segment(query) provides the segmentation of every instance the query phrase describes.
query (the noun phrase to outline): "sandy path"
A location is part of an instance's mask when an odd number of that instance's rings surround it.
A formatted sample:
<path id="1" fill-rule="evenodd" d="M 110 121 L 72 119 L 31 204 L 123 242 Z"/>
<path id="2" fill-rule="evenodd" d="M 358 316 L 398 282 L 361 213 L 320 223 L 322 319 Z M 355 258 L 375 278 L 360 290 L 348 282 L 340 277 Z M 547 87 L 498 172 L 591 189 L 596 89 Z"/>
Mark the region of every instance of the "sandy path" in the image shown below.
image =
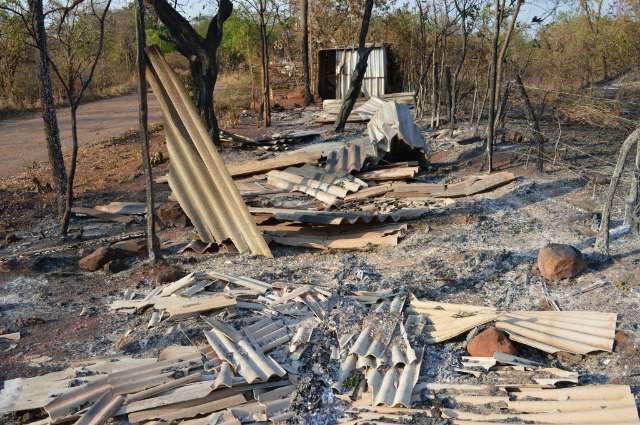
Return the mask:
<path id="1" fill-rule="evenodd" d="M 47 154 L 41 114 L 36 112 L 13 118 L 0 121 L 0 176 L 4 177 L 16 174 L 35 161 L 47 161 Z M 119 97 L 95 101 L 81 106 L 78 111 L 78 128 L 80 145 L 120 135 L 138 126 L 137 95 L 131 94 Z M 64 152 L 70 152 L 71 140 L 70 108 L 58 108 L 57 112 Z M 159 104 L 151 92 L 149 96 L 149 122 L 161 121 L 161 116 Z"/>

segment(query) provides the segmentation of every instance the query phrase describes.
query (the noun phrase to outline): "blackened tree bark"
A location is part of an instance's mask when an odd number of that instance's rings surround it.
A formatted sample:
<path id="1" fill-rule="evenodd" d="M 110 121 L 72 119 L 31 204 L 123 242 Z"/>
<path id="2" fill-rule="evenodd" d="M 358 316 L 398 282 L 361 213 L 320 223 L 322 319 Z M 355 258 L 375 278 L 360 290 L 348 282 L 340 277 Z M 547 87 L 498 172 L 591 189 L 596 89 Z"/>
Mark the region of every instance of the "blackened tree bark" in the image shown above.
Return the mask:
<path id="1" fill-rule="evenodd" d="M 230 0 L 220 0 L 217 14 L 212 19 L 208 27 L 206 37 L 201 37 L 186 19 L 176 11 L 173 5 L 166 0 L 152 0 L 150 1 L 162 23 L 166 26 L 178 51 L 189 60 L 195 101 L 200 114 L 209 129 L 214 143 L 219 143 L 219 129 L 214 110 L 213 90 L 217 79 L 218 71 L 218 64 L 216 55 L 223 36 L 223 25 L 232 13 L 233 5 Z"/>
<path id="2" fill-rule="evenodd" d="M 640 236 L 640 143 L 637 143 L 632 180 L 630 190 L 626 200 L 624 224 L 631 226 L 632 233 Z"/>
<path id="3" fill-rule="evenodd" d="M 367 68 L 368 58 L 374 47 L 366 47 L 366 39 L 373 7 L 373 0 L 365 0 L 364 12 L 359 36 L 358 53 L 358 60 L 352 76 L 349 89 L 342 104 L 335 127 L 335 132 L 340 132 L 344 130 L 348 118 L 361 91 L 363 78 Z"/>
<path id="4" fill-rule="evenodd" d="M 155 234 L 154 195 L 153 188 L 152 171 L 149 154 L 149 149 L 147 121 L 148 110 L 147 103 L 146 66 L 144 16 L 144 0 L 136 0 L 136 30 L 137 52 L 137 75 L 139 107 L 139 134 L 141 141 L 141 146 L 146 188 L 146 204 L 147 248 L 150 262 L 154 263 L 158 261 L 161 257 L 159 242 Z"/>
<path id="5" fill-rule="evenodd" d="M 501 9 L 500 0 L 495 0 L 496 14 L 496 18 L 495 29 L 492 47 L 492 56 L 490 65 L 489 104 L 489 110 L 488 125 L 486 137 L 486 153 L 484 158 L 490 174 L 493 170 L 493 148 L 495 132 L 496 95 L 497 75 L 498 49 L 502 12 Z"/>
<path id="6" fill-rule="evenodd" d="M 543 171 L 544 151 L 543 153 L 544 138 L 540 129 L 538 120 L 524 86 L 519 72 L 516 76 L 516 83 L 520 96 L 524 103 L 525 107 L 525 112 L 530 129 L 537 146 L 537 158 L 536 160 L 537 170 L 542 173 Z"/>
<path id="7" fill-rule="evenodd" d="M 86 42 L 81 46 L 74 44 L 75 25 L 76 21 L 69 10 L 64 10 L 54 39 L 66 49 L 65 62 L 66 76 L 61 71 L 61 67 L 47 54 L 49 62 L 60 82 L 70 106 L 71 118 L 72 152 L 70 160 L 68 164 L 67 183 L 64 212 L 61 219 L 61 235 L 66 236 L 68 231 L 73 203 L 73 188 L 77 165 L 78 146 L 79 142 L 77 128 L 77 112 L 87 88 L 91 83 L 104 46 L 106 17 L 112 0 L 108 0 L 101 12 L 97 11 L 93 0 L 91 0 L 90 7 L 99 27 L 99 39 L 92 59 L 80 57 L 73 51 L 81 47 L 90 48 Z M 64 22 L 67 17 L 70 22 Z M 79 85 L 79 90 L 75 89 Z"/>
<path id="8" fill-rule="evenodd" d="M 303 73 L 304 87 L 304 106 L 308 106 L 314 102 L 310 87 L 310 76 L 309 53 L 309 36 L 308 21 L 309 9 L 308 0 L 302 0 L 303 23 L 302 52 Z"/>
<path id="9" fill-rule="evenodd" d="M 45 26 L 45 20 L 43 8 L 43 0 L 29 0 L 29 6 L 33 31 L 33 37 L 37 47 L 38 78 L 42 107 L 42 114 L 47 145 L 48 155 L 56 191 L 58 195 L 58 213 L 62 215 L 65 208 L 65 197 L 67 185 L 67 179 L 61 145 L 57 118 L 54 101 L 50 71 L 49 70 L 47 36 Z"/>
<path id="10" fill-rule="evenodd" d="M 267 0 L 257 0 L 257 7 L 259 22 L 258 21 L 259 26 L 261 45 L 262 84 L 262 117 L 264 127 L 269 127 L 271 124 L 271 113 L 270 90 L 269 59 L 269 52 L 268 37 L 266 13 L 267 13 Z"/>

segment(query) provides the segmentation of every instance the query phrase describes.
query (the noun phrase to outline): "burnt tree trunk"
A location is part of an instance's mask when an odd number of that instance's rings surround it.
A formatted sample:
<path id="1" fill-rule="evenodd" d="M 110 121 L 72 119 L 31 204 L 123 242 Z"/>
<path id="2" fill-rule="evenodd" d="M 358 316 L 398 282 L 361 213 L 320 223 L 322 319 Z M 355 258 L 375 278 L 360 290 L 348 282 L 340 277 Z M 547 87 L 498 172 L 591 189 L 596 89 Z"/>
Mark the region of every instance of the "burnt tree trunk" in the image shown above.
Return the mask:
<path id="1" fill-rule="evenodd" d="M 536 162 L 537 170 L 542 173 L 544 168 L 544 153 L 543 149 L 544 143 L 544 138 L 540 129 L 538 120 L 523 83 L 519 72 L 516 76 L 516 84 L 521 98 L 524 104 L 527 121 L 537 147 L 537 157 Z"/>
<path id="2" fill-rule="evenodd" d="M 269 91 L 270 87 L 269 68 L 269 62 L 268 39 L 265 17 L 266 9 L 266 0 L 259 0 L 260 9 L 258 13 L 259 17 L 259 25 L 261 45 L 262 82 L 262 118 L 264 127 L 269 127 L 271 124 L 271 110 L 270 95 Z"/>
<path id="3" fill-rule="evenodd" d="M 501 14 L 500 0 L 495 0 L 496 14 L 496 19 L 495 32 L 492 47 L 492 56 L 490 66 L 489 105 L 489 110 L 488 125 L 486 137 L 486 149 L 485 160 L 489 174 L 493 171 L 493 148 L 495 132 L 495 124 L 497 75 L 498 49 L 501 21 Z"/>
<path id="4" fill-rule="evenodd" d="M 37 50 L 38 78 L 41 100 L 43 121 L 49 161 L 53 178 L 54 186 L 57 193 L 57 202 L 58 214 L 63 215 L 65 207 L 65 197 L 67 185 L 67 179 L 61 145 L 50 72 L 49 68 L 47 38 L 42 0 L 30 0 L 29 5 Z"/>
<path id="5" fill-rule="evenodd" d="M 219 144 L 219 128 L 215 115 L 213 93 L 218 73 L 217 51 L 220 45 L 223 35 L 223 25 L 232 13 L 233 7 L 231 0 L 220 0 L 217 13 L 210 22 L 205 37 L 200 36 L 186 19 L 175 10 L 174 3 L 170 3 L 166 0 L 150 0 L 150 3 L 154 8 L 158 17 L 168 30 L 178 51 L 189 60 L 194 99 L 199 112 L 208 129 L 214 142 Z"/>
<path id="6" fill-rule="evenodd" d="M 137 66 L 137 75 L 139 107 L 139 132 L 145 177 L 146 191 L 146 219 L 147 249 L 150 262 L 154 263 L 158 261 L 161 257 L 159 242 L 155 234 L 155 218 L 154 211 L 155 207 L 153 186 L 152 169 L 149 154 L 149 147 L 147 121 L 148 109 L 147 102 L 146 66 L 145 43 L 144 14 L 144 0 L 137 0 L 136 15 Z"/>
<path id="7" fill-rule="evenodd" d="M 438 67 L 438 63 L 436 59 L 437 42 L 434 42 L 432 54 L 432 58 L 431 81 L 432 85 L 431 90 L 431 128 L 434 129 L 437 127 L 437 111 L 439 102 L 439 98 L 438 96 L 439 92 Z"/>
<path id="8" fill-rule="evenodd" d="M 366 48 L 366 40 L 373 7 L 373 0 L 365 0 L 365 4 L 359 37 L 358 52 L 358 60 L 352 76 L 349 89 L 342 103 L 340 111 L 336 122 L 335 131 L 340 133 L 344 130 L 347 120 L 361 91 L 362 83 L 367 67 L 368 57 L 374 47 Z"/>
<path id="9" fill-rule="evenodd" d="M 308 21 L 309 7 L 308 0 L 302 0 L 303 18 L 302 54 L 303 73 L 304 87 L 304 106 L 308 106 L 315 102 L 311 92 L 309 56 L 309 36 Z"/>
<path id="10" fill-rule="evenodd" d="M 595 244 L 595 250 L 605 255 L 609 255 L 609 222 L 613 200 L 624 168 L 625 162 L 632 147 L 640 143 L 640 128 L 636 128 L 625 140 L 620 149 L 618 160 L 614 169 L 612 176 L 605 203 L 603 207 L 601 222 Z"/>

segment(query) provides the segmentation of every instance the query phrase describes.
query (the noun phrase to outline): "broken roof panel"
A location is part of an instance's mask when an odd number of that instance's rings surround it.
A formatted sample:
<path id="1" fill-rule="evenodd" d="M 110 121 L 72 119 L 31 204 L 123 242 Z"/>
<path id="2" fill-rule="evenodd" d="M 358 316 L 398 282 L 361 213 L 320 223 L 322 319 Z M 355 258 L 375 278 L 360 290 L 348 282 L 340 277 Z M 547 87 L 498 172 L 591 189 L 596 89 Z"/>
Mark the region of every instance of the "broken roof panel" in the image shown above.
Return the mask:
<path id="1" fill-rule="evenodd" d="M 580 424 L 640 424 L 634 397 L 627 385 L 590 385 L 588 386 L 558 389 L 550 389 L 532 390 L 515 386 L 516 391 L 510 391 L 508 398 L 498 403 L 484 403 L 482 399 L 475 407 L 462 397 L 469 391 L 460 389 L 454 397 L 455 407 L 442 410 L 443 416 L 450 419 L 453 424 L 464 425 L 487 424 L 510 422 L 525 423 Z M 445 393 L 439 393 L 444 398 L 449 389 L 444 389 Z"/>
<path id="2" fill-rule="evenodd" d="M 248 339 L 241 337 L 235 340 L 233 340 L 218 329 L 214 328 L 210 331 L 205 331 L 205 335 L 209 343 L 220 359 L 230 364 L 235 371 L 249 383 L 253 383 L 259 381 L 266 381 L 272 377 L 277 376 L 281 377 L 286 375 L 286 371 L 274 360 L 268 355 L 264 354 L 261 348 L 252 346 Z"/>
<path id="3" fill-rule="evenodd" d="M 261 214 L 270 215 L 275 219 L 279 221 L 295 221 L 313 224 L 336 225 L 363 223 L 365 224 L 376 223 L 383 223 L 387 221 L 397 222 L 403 220 L 410 220 L 419 218 L 430 210 L 426 208 L 410 208 L 400 209 L 390 213 L 375 213 L 356 211 L 319 211 L 272 208 L 258 208 L 250 207 L 250 212 L 254 214 Z"/>
<path id="4" fill-rule="evenodd" d="M 493 308 L 469 305 L 422 301 L 412 298 L 408 312 L 425 316 L 426 323 L 416 325 L 425 329 L 429 342 L 441 342 L 453 338 L 478 326 L 495 321 L 497 328 L 508 333 L 512 340 L 551 353 L 563 351 L 581 354 L 586 354 L 593 351 L 612 351 L 617 319 L 617 314 L 588 311 L 543 311 L 521 312 L 499 312 Z"/>
<path id="5" fill-rule="evenodd" d="M 392 150 L 392 142 L 395 140 L 402 141 L 411 148 L 423 150 L 427 155 L 429 152 L 429 146 L 422 135 L 419 128 L 415 124 L 408 106 L 403 104 L 399 104 L 394 102 L 385 102 L 376 111 L 373 117 L 369 122 L 367 127 L 370 141 L 375 145 L 382 156 Z"/>
<path id="6" fill-rule="evenodd" d="M 230 238 L 240 253 L 249 252 L 256 255 L 272 256 L 267 244 L 258 230 L 243 201 L 239 191 L 214 145 L 200 117 L 179 78 L 165 61 L 157 47 L 150 47 L 146 49 L 149 60 L 147 78 L 161 107 L 163 113 L 167 143 L 171 160 L 169 181 L 171 188 L 183 209 L 188 216 L 204 242 L 220 242 Z"/>

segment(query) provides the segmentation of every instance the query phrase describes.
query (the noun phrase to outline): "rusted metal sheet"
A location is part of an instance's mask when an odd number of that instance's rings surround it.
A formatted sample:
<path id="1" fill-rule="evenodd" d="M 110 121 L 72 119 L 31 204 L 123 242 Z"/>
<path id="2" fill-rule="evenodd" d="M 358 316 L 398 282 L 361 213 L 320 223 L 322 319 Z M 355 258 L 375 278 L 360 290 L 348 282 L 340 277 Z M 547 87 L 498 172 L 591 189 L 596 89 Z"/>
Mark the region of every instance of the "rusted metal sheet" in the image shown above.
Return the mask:
<path id="1" fill-rule="evenodd" d="M 249 252 L 256 255 L 272 256 L 264 239 L 259 232 L 244 203 L 239 192 L 184 87 L 177 76 L 165 61 L 157 47 L 146 48 L 149 61 L 147 68 L 147 78 L 160 104 L 163 113 L 167 143 L 171 160 L 169 182 L 171 188 L 183 209 L 194 225 L 203 242 L 220 242 L 230 238 L 240 253 Z"/>

